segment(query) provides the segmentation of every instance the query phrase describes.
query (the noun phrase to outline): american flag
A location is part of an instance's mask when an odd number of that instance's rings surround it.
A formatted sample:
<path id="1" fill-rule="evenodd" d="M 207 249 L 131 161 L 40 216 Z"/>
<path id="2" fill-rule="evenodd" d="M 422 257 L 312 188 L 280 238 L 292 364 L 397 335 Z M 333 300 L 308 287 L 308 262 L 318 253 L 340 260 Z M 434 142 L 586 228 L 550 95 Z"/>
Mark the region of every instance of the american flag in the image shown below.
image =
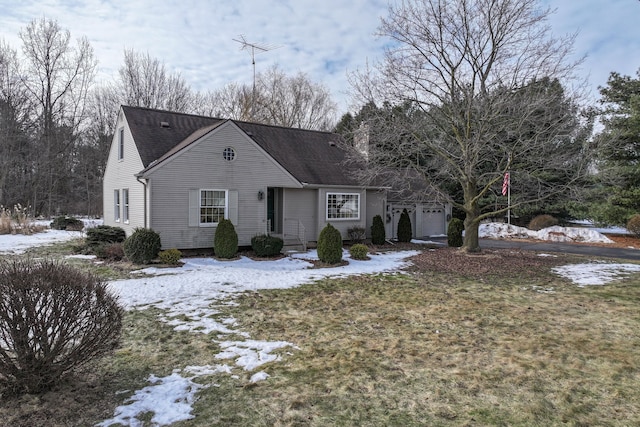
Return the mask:
<path id="1" fill-rule="evenodd" d="M 508 189 L 510 185 L 510 176 L 509 172 L 505 172 L 502 187 L 502 195 L 505 196 L 507 195 Z"/>

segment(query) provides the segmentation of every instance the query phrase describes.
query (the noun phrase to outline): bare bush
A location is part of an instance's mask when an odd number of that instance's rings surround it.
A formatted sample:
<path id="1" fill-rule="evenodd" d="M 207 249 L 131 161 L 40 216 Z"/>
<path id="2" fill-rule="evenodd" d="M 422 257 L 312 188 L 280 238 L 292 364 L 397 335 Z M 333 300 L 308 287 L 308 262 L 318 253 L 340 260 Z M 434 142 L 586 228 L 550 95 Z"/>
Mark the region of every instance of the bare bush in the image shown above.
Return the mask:
<path id="1" fill-rule="evenodd" d="M 123 311 L 115 297 L 108 292 L 106 283 L 97 277 L 80 271 L 68 265 L 53 261 L 15 260 L 0 262 L 0 383 L 16 393 L 37 393 L 51 389 L 63 377 L 76 368 L 111 351 L 117 345 L 121 331 Z"/>

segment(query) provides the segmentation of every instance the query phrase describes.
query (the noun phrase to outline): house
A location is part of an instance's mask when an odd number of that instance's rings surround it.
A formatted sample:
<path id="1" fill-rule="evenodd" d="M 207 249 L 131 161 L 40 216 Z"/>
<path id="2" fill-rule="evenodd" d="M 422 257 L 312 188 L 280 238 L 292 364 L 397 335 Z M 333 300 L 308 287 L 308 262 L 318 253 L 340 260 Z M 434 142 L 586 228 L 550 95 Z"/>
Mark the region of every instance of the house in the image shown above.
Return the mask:
<path id="1" fill-rule="evenodd" d="M 151 228 L 160 234 L 163 249 L 212 248 L 216 226 L 221 219 L 230 218 L 238 234 L 239 246 L 249 246 L 252 236 L 269 233 L 303 245 L 316 241 L 321 230 L 330 222 L 347 240 L 350 227 L 363 227 L 369 236 L 373 217 L 378 214 L 385 218 L 387 210 L 386 187 L 361 187 L 343 163 L 346 154 L 337 142 L 340 137 L 336 134 L 191 115 L 137 107 L 121 106 L 104 176 L 104 224 L 124 228 L 128 236 L 137 227 Z"/>

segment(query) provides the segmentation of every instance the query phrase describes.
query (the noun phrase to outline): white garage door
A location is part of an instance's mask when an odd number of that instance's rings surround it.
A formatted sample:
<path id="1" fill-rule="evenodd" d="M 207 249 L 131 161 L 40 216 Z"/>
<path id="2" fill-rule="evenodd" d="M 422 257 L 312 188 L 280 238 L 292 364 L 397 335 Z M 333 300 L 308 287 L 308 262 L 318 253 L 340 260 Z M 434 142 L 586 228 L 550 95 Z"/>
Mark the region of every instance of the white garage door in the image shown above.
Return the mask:
<path id="1" fill-rule="evenodd" d="M 430 236 L 446 234 L 445 223 L 445 210 L 443 206 L 422 206 L 422 232 L 423 236 Z"/>

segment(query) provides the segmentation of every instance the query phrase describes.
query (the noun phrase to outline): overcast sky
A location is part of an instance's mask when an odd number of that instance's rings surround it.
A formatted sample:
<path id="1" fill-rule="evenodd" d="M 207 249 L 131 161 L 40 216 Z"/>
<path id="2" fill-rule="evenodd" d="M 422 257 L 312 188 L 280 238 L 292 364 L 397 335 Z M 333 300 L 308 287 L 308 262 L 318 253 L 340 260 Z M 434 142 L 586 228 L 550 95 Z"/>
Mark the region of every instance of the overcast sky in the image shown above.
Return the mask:
<path id="1" fill-rule="evenodd" d="M 99 61 L 99 79 L 114 79 L 123 61 L 123 49 L 133 49 L 163 61 L 169 70 L 178 72 L 196 90 L 218 89 L 230 82 L 250 83 L 252 79 L 251 53 L 234 40 L 244 35 L 246 41 L 272 49 L 255 55 L 257 71 L 265 70 L 274 63 L 290 74 L 305 72 L 313 80 L 327 85 L 339 106 L 340 115 L 349 109 L 347 74 L 380 58 L 385 40 L 374 37 L 381 16 L 387 15 L 387 0 L 130 0 L 126 1 L 104 0 L 0 0 L 0 37 L 16 49 L 22 46 L 17 34 L 32 20 L 43 17 L 56 20 L 64 28 L 70 30 L 72 38 L 87 36 Z M 640 0 L 544 0 L 557 10 L 549 23 L 557 36 L 578 32 L 575 48 L 577 56 L 588 55 L 580 72 L 589 78 L 591 92 L 595 98 L 598 85 L 604 85 L 611 71 L 634 76 L 640 65 Z"/>

